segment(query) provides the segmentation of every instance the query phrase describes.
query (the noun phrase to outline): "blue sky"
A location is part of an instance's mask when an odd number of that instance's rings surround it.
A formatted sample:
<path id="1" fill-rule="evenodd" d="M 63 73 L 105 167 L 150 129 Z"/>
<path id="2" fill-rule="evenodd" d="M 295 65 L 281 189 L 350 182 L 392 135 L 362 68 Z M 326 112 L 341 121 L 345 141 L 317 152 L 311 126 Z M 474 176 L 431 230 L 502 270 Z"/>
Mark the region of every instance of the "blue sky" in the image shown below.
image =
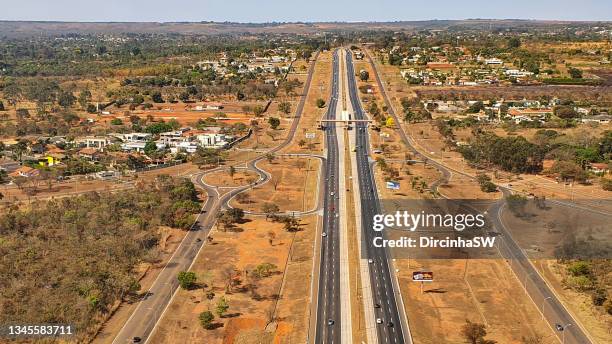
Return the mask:
<path id="1" fill-rule="evenodd" d="M 549 19 L 568 20 L 603 20 L 612 21 L 612 0 L 505 0 L 437 0 L 431 1 L 397 0 L 203 0 L 0 0 L 0 20 L 96 21 L 223 21 L 246 22 L 295 21 L 384 21 L 407 20 L 486 18 Z"/>

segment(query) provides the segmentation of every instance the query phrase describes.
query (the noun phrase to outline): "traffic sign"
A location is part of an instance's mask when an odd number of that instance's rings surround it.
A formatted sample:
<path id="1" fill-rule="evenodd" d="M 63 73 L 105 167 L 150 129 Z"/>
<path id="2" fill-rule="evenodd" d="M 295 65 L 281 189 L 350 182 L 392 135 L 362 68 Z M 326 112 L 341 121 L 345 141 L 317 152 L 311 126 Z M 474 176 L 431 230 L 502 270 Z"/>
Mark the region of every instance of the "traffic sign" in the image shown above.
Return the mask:
<path id="1" fill-rule="evenodd" d="M 412 276 L 413 281 L 418 282 L 433 282 L 433 272 L 429 271 L 416 271 L 414 272 L 413 273 L 413 278 Z"/>

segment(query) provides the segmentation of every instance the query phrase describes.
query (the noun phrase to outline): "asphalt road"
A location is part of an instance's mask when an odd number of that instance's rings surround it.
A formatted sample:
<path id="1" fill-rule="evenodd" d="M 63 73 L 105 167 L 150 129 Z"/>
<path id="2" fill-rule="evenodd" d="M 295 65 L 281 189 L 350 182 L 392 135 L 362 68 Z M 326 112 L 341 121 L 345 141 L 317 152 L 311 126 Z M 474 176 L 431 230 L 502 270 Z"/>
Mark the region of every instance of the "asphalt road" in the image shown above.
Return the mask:
<path id="1" fill-rule="evenodd" d="M 500 253 L 508 262 L 529 296 L 553 329 L 560 340 L 567 344 L 588 344 L 592 342 L 578 325 L 571 315 L 559 300 L 538 272 L 503 224 L 501 218 L 504 202 L 500 201 L 494 204 L 488 211 L 488 216 L 498 232 L 503 235 L 497 237 L 499 242 L 498 246 Z M 384 88 L 376 66 L 370 55 L 365 52 L 374 71 L 374 75 L 382 94 L 389 113 L 398 125 L 400 137 L 404 143 L 417 157 L 428 161 L 428 164 L 433 166 L 442 174 L 442 178 L 435 182 L 432 186 L 432 190 L 435 190 L 441 185 L 449 180 L 453 173 L 460 174 L 470 178 L 474 177 L 460 171 L 450 169 L 434 160 L 429 159 L 415 148 L 411 143 L 403 129 Z M 513 190 L 503 187 L 498 187 L 504 196 L 511 194 Z M 559 203 L 571 207 L 578 207 L 567 202 Z M 565 329 L 559 332 L 557 325 Z"/>
<path id="2" fill-rule="evenodd" d="M 139 302 L 135 310 L 114 339 L 113 344 L 131 343 L 134 337 L 140 337 L 143 343 L 147 341 L 171 300 L 178 287 L 177 275 L 181 271 L 189 270 L 195 259 L 207 240 L 208 235 L 215 222 L 218 211 L 226 205 L 228 200 L 237 194 L 267 181 L 269 177 L 267 173 L 255 166 L 258 161 L 265 159 L 265 155 L 261 155 L 247 162 L 247 168 L 257 172 L 260 177 L 258 181 L 252 184 L 234 189 L 220 197 L 216 189 L 203 183 L 202 178 L 205 174 L 217 171 L 226 167 L 217 168 L 193 176 L 194 183 L 205 190 L 208 194 L 208 198 L 195 222 L 145 295 Z M 275 153 L 289 145 L 293 139 L 299 123 L 312 78 L 315 63 L 320 52 L 316 52 L 310 64 L 307 79 L 304 85 L 304 92 L 296 109 L 296 114 L 286 138 L 284 142 L 265 153 Z"/>
<path id="3" fill-rule="evenodd" d="M 353 130 L 356 130 L 356 149 L 358 178 L 360 187 L 361 209 L 361 220 L 364 236 L 362 246 L 368 259 L 373 260 L 370 264 L 370 279 L 375 306 L 374 315 L 383 322 L 377 326 L 378 343 L 400 343 L 411 342 L 409 338 L 405 340 L 402 325 L 402 319 L 399 312 L 394 289 L 387 253 L 384 248 L 378 248 L 373 245 L 374 236 L 382 236 L 382 232 L 373 232 L 373 216 L 381 212 L 377 190 L 369 157 L 369 143 L 367 123 L 356 123 Z M 358 96 L 351 51 L 347 51 L 346 62 L 348 79 L 349 95 L 354 112 L 354 119 L 366 119 Z"/>
<path id="4" fill-rule="evenodd" d="M 315 343 L 340 343 L 341 339 L 340 304 L 340 277 L 339 240 L 338 236 L 339 224 L 339 189 L 339 155 L 335 124 L 329 122 L 324 129 L 327 154 L 324 168 L 323 199 L 324 204 L 323 211 L 323 235 L 320 254 L 320 265 L 317 304 L 317 315 Z M 333 56 L 332 95 L 329 101 L 325 119 L 335 119 L 337 105 L 339 97 L 339 66 L 338 49 Z"/>

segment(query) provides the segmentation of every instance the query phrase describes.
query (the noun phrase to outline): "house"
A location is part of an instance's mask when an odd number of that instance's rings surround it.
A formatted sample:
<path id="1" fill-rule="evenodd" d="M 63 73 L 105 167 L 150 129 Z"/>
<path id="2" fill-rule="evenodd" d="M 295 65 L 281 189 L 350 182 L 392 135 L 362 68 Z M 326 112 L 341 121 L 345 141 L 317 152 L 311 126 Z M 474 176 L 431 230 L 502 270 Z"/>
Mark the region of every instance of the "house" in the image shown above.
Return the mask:
<path id="1" fill-rule="evenodd" d="M 507 76 L 512 77 L 525 77 L 532 76 L 534 73 L 531 72 L 514 69 L 509 69 L 504 72 Z"/>
<path id="2" fill-rule="evenodd" d="M 130 133 L 121 135 L 123 140 L 129 142 L 147 142 L 152 138 L 152 134 L 148 133 L 140 133 L 136 132 L 134 133 Z"/>
<path id="3" fill-rule="evenodd" d="M 500 59 L 496 58 L 491 58 L 489 59 L 485 59 L 484 63 L 487 65 L 502 65 L 503 63 L 504 62 Z"/>
<path id="4" fill-rule="evenodd" d="M 199 146 L 197 142 L 196 142 L 182 141 L 184 142 L 179 142 L 170 147 L 170 151 L 174 154 L 179 152 L 194 153 L 195 153 L 197 149 Z"/>
<path id="5" fill-rule="evenodd" d="M 454 65 L 450 63 L 436 62 L 428 62 L 427 64 L 427 68 L 430 69 L 434 69 L 438 70 L 445 69 L 454 69 L 455 67 Z"/>
<path id="6" fill-rule="evenodd" d="M 92 161 L 99 161 L 102 154 L 98 149 L 93 148 L 87 147 L 89 148 L 84 148 L 80 150 L 77 152 L 77 156 Z"/>
<path id="7" fill-rule="evenodd" d="M 53 166 L 60 163 L 62 158 L 65 157 L 63 154 L 50 154 L 43 157 L 38 160 L 38 164 L 41 166 Z"/>
<path id="8" fill-rule="evenodd" d="M 609 172 L 609 165 L 605 163 L 591 163 L 589 167 L 587 168 L 592 172 L 598 174 L 605 174 Z"/>
<path id="9" fill-rule="evenodd" d="M 96 137 L 90 136 L 92 137 L 85 137 L 78 140 L 77 141 L 78 145 L 83 147 L 101 149 L 111 144 L 111 140 L 109 138 L 105 137 Z"/>
<path id="10" fill-rule="evenodd" d="M 140 141 L 137 141 L 133 142 L 128 142 L 121 145 L 121 148 L 125 151 L 129 152 L 133 152 L 144 153 L 145 147 L 147 143 L 147 142 Z M 155 142 L 157 150 L 163 149 L 167 147 L 166 143 L 161 142 L 157 141 L 159 142 Z"/>
<path id="11" fill-rule="evenodd" d="M 508 115 L 510 115 L 515 122 L 518 123 L 523 120 L 527 121 L 532 121 L 536 119 L 543 121 L 552 115 L 553 111 L 551 108 L 546 108 L 534 109 L 530 108 L 526 109 L 516 108 L 513 107 L 508 110 Z M 517 121 L 518 116 L 524 119 Z M 527 120 L 523 118 L 525 117 L 530 118 Z"/>
<path id="12" fill-rule="evenodd" d="M 40 171 L 31 167 L 27 166 L 22 166 L 11 173 L 8 175 L 14 178 L 19 177 L 23 177 L 28 178 L 35 177 L 40 175 Z"/>
<path id="13" fill-rule="evenodd" d="M 599 115 L 589 116 L 581 118 L 582 123 L 592 123 L 607 124 L 611 122 L 612 120 L 612 116 L 610 115 L 601 114 Z"/>
<path id="14" fill-rule="evenodd" d="M 221 103 L 212 102 L 210 103 L 205 104 L 205 109 L 208 110 L 219 110 L 223 108 L 223 104 Z"/>
<path id="15" fill-rule="evenodd" d="M 224 134 L 214 133 L 206 133 L 204 134 L 197 135 L 197 139 L 202 147 L 210 147 L 221 148 L 227 145 L 229 140 L 232 138 Z"/>

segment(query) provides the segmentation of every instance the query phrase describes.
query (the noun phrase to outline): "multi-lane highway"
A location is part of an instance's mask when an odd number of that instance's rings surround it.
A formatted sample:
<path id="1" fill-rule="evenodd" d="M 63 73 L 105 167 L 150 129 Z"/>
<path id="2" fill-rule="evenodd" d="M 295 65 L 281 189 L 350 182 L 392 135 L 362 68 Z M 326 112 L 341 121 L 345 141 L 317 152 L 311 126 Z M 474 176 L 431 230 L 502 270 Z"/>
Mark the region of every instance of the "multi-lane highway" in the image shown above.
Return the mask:
<path id="1" fill-rule="evenodd" d="M 341 331 L 340 272 L 340 263 L 339 252 L 340 248 L 339 231 L 339 164 L 338 139 L 336 133 L 336 126 L 331 122 L 325 126 L 325 142 L 327 154 L 324 169 L 325 182 L 321 185 L 324 193 L 323 224 L 318 289 L 316 334 L 315 343 L 340 343 Z M 339 72 L 340 74 L 338 50 L 333 53 L 333 66 L 331 96 L 325 117 L 327 119 L 335 119 L 339 94 Z"/>
<path id="2" fill-rule="evenodd" d="M 356 156 L 361 206 L 360 212 L 362 231 L 364 235 L 362 250 L 369 262 L 370 282 L 373 293 L 374 312 L 376 320 L 378 343 L 398 343 L 411 342 L 409 336 L 405 340 L 402 318 L 398 310 L 393 278 L 388 260 L 387 251 L 383 248 L 374 247 L 373 240 L 375 236 L 380 236 L 382 232 L 373 232 L 373 214 L 380 213 L 380 205 L 372 169 L 369 157 L 370 153 L 367 125 L 362 122 L 357 122 L 354 127 L 356 138 L 355 152 Z M 358 95 L 351 52 L 347 50 L 346 59 L 349 97 L 354 111 L 355 120 L 366 119 Z"/>
<path id="3" fill-rule="evenodd" d="M 564 343 L 579 344 L 588 344 L 592 342 L 583 329 L 577 323 L 573 317 L 559 300 L 519 246 L 513 239 L 511 234 L 500 219 L 503 208 L 503 202 L 497 202 L 488 211 L 491 220 L 497 231 L 503 234 L 498 237 L 500 254 L 503 258 L 507 259 L 515 274 L 536 306 L 543 312 L 543 317 L 547 319 L 549 325 L 559 338 L 563 338 Z M 449 180 L 453 173 L 471 178 L 475 178 L 466 173 L 448 167 L 437 161 L 431 159 L 417 149 L 411 142 L 403 129 L 385 90 L 376 65 L 366 49 L 366 55 L 372 67 L 376 81 L 382 94 L 389 113 L 398 124 L 399 134 L 406 147 L 412 151 L 417 158 L 427 159 L 429 164 L 433 166 L 442 174 L 442 178 L 435 182 L 431 190 L 436 190 L 438 186 Z M 498 186 L 504 196 L 512 193 L 512 189 Z M 559 204 L 572 207 L 573 205 L 567 202 L 560 202 Z"/>

